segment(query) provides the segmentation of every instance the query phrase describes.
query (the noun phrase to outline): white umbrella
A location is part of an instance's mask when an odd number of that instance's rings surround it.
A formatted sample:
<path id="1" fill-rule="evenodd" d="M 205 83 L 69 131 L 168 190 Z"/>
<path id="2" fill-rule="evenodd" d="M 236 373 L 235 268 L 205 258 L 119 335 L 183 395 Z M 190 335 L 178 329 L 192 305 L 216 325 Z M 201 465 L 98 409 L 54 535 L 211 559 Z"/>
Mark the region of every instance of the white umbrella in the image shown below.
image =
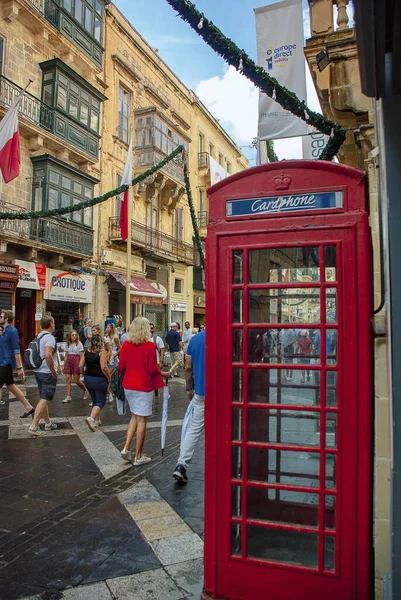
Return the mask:
<path id="1" fill-rule="evenodd" d="M 161 435 L 161 448 L 162 456 L 164 455 L 164 451 L 166 436 L 167 427 L 168 411 L 168 401 L 170 397 L 168 385 L 163 387 L 163 405 L 162 412 Z"/>
<path id="2" fill-rule="evenodd" d="M 181 444 L 180 448 L 182 448 L 183 443 L 190 426 L 193 418 L 194 410 L 194 400 L 192 397 L 192 399 L 188 405 L 183 421 L 181 439 Z"/>

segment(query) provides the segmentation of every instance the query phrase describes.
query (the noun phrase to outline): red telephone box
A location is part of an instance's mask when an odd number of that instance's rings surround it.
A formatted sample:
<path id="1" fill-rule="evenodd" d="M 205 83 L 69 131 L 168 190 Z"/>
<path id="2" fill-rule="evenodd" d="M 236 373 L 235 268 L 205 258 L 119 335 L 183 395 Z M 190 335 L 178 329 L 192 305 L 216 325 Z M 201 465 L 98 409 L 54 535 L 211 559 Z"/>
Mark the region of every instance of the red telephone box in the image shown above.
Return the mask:
<path id="1" fill-rule="evenodd" d="M 203 597 L 234 600 L 367 600 L 371 597 L 372 409 L 372 352 L 370 319 L 372 315 L 372 256 L 363 171 L 333 163 L 314 161 L 288 161 L 264 165 L 239 173 L 209 188 L 210 218 L 207 240 L 207 357 L 205 520 L 205 584 Z"/>

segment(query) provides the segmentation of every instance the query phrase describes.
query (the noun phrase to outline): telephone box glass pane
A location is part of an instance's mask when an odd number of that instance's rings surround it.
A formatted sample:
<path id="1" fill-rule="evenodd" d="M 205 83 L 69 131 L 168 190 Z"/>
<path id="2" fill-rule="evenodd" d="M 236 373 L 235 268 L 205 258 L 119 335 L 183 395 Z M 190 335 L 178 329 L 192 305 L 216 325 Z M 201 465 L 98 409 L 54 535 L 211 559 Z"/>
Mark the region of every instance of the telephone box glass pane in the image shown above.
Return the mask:
<path id="1" fill-rule="evenodd" d="M 278 289 L 249 290 L 249 315 L 248 322 L 253 323 L 283 323 L 295 318 L 300 322 L 311 323 L 320 323 L 320 290 L 317 288 L 276 288 Z"/>
<path id="2" fill-rule="evenodd" d="M 247 526 L 247 557 L 269 560 L 317 568 L 318 550 L 318 536 L 314 534 L 308 534 L 291 531 L 278 530 L 253 526 Z"/>
<path id="3" fill-rule="evenodd" d="M 336 455 L 332 454 L 326 454 L 325 463 L 326 476 L 325 481 L 325 489 L 336 489 L 336 464 L 337 460 Z"/>
<path id="4" fill-rule="evenodd" d="M 243 331 L 240 329 L 235 329 L 233 332 L 234 343 L 233 350 L 233 362 L 242 362 L 242 350 L 243 346 L 242 342 L 243 338 Z"/>
<path id="5" fill-rule="evenodd" d="M 311 381 L 305 385 L 300 384 L 301 375 L 300 371 L 293 371 L 291 379 L 287 378 L 285 370 L 269 369 L 262 368 L 256 369 L 248 369 L 248 403 L 259 403 L 282 404 L 304 406 L 312 406 L 320 404 L 320 377 L 316 382 L 316 375 L 319 375 L 319 371 L 311 372 Z"/>
<path id="6" fill-rule="evenodd" d="M 330 282 L 337 281 L 336 264 L 336 246 L 325 246 L 324 252 L 325 262 L 325 281 Z"/>
<path id="7" fill-rule="evenodd" d="M 235 290 L 233 293 L 233 322 L 236 323 L 242 323 L 243 321 L 243 291 L 241 290 Z"/>
<path id="8" fill-rule="evenodd" d="M 258 408 L 250 408 L 248 411 L 248 440 L 253 442 L 270 443 L 280 443 L 288 445 L 317 446 L 316 431 L 321 413 L 315 412 L 291 410 L 273 410 Z"/>
<path id="9" fill-rule="evenodd" d="M 337 407 L 337 371 L 326 371 L 326 406 L 331 407 Z"/>
<path id="10" fill-rule="evenodd" d="M 233 523 L 231 529 L 231 554 L 237 556 L 241 556 L 242 552 L 242 528 L 241 524 Z"/>
<path id="11" fill-rule="evenodd" d="M 336 497 L 332 495 L 325 495 L 325 529 L 335 529 L 335 523 L 336 501 Z"/>
<path id="12" fill-rule="evenodd" d="M 237 485 L 233 485 L 232 488 L 232 516 L 235 517 L 241 517 L 242 513 L 242 500 L 241 498 L 242 490 L 241 486 Z"/>
<path id="13" fill-rule="evenodd" d="M 291 328 L 279 329 L 275 330 L 263 328 L 257 328 L 248 330 L 248 363 L 291 364 L 297 364 L 301 356 L 295 351 L 298 349 L 297 340 L 297 333 L 295 329 Z M 306 357 L 310 365 L 313 358 L 313 364 L 320 364 L 320 354 L 315 352 L 314 347 L 310 342 L 309 346 L 310 352 Z M 291 377 L 294 375 L 291 369 L 285 376 Z M 301 377 L 299 372 L 299 377 L 297 383 L 301 383 Z"/>
<path id="14" fill-rule="evenodd" d="M 337 288 L 327 288 L 326 291 L 326 323 L 337 323 Z"/>
<path id="15" fill-rule="evenodd" d="M 326 413 L 326 448 L 336 448 L 337 444 L 336 442 L 337 438 L 337 413 Z"/>
<path id="16" fill-rule="evenodd" d="M 232 414 L 233 416 L 233 435 L 232 439 L 236 441 L 242 441 L 242 408 L 233 408 Z"/>
<path id="17" fill-rule="evenodd" d="M 243 283 L 243 250 L 235 250 L 233 253 L 233 284 L 239 284 Z"/>
<path id="18" fill-rule="evenodd" d="M 297 486 L 303 486 L 318 487 L 319 481 L 320 456 L 318 452 L 310 453 L 259 448 L 248 448 L 247 456 L 248 460 L 248 480 L 269 483 L 279 483 Z"/>
<path id="19" fill-rule="evenodd" d="M 320 278 L 319 259 L 319 247 L 298 247 L 290 248 L 277 248 L 254 250 L 249 250 L 249 283 L 265 283 L 282 282 L 289 283 L 314 281 L 318 282 Z"/>
<path id="20" fill-rule="evenodd" d="M 324 569 L 327 571 L 335 571 L 335 537 L 331 536 L 325 536 L 324 541 Z"/>
<path id="21" fill-rule="evenodd" d="M 237 479 L 241 479 L 242 477 L 242 450 L 241 446 L 233 446 L 232 451 L 232 478 Z"/>
<path id="22" fill-rule="evenodd" d="M 327 364 L 333 365 L 337 365 L 337 348 L 338 334 L 337 329 L 326 329 L 326 353 L 327 357 L 326 358 Z"/>
<path id="23" fill-rule="evenodd" d="M 233 402 L 243 402 L 243 370 L 239 368 L 233 368 Z"/>
<path id="24" fill-rule="evenodd" d="M 304 493 L 306 492 L 279 490 L 279 499 L 270 499 L 268 493 L 270 490 L 263 488 L 247 487 L 247 518 L 249 519 L 314 527 L 318 526 L 318 516 L 319 496 L 315 494 Z"/>

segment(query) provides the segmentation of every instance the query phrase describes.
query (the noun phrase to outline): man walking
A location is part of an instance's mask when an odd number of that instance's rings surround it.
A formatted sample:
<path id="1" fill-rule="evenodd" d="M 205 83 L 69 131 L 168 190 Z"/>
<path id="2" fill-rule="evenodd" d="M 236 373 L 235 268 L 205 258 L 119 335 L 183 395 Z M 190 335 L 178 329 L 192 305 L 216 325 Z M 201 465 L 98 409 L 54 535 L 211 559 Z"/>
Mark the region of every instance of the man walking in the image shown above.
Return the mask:
<path id="1" fill-rule="evenodd" d="M 184 353 L 185 353 L 190 340 L 193 334 L 192 330 L 188 321 L 186 321 L 185 324 L 185 328 L 183 332 L 182 338 Z"/>
<path id="2" fill-rule="evenodd" d="M 41 417 L 45 422 L 45 431 L 57 429 L 57 425 L 49 419 L 48 404 L 52 400 L 56 392 L 57 376 L 56 340 L 52 334 L 55 327 L 53 316 L 43 316 L 40 322 L 42 332 L 38 335 L 39 343 L 39 353 L 42 360 L 40 367 L 34 370 L 35 378 L 38 386 L 40 399 L 36 407 L 32 424 L 28 431 L 32 436 L 38 436 L 42 433 L 38 427 Z"/>
<path id="3" fill-rule="evenodd" d="M 84 319 L 84 328 L 82 334 L 82 339 L 79 340 L 83 343 L 83 345 L 85 350 L 89 347 L 90 341 L 91 338 L 93 334 L 92 330 L 93 326 L 93 322 L 92 318 L 88 317 Z"/>
<path id="4" fill-rule="evenodd" d="M 185 370 L 186 388 L 188 403 L 194 397 L 194 411 L 192 420 L 183 442 L 181 446 L 180 453 L 173 476 L 176 480 L 182 483 L 187 483 L 188 479 L 187 474 L 188 467 L 193 455 L 196 444 L 203 430 L 204 424 L 205 382 L 205 353 L 206 331 L 205 329 L 192 337 L 187 348 Z"/>
<path id="5" fill-rule="evenodd" d="M 14 314 L 10 311 L 1 310 L 0 315 L 0 323 L 4 328 L 3 334 L 0 338 L 0 390 L 5 384 L 9 392 L 11 392 L 24 407 L 24 413 L 19 417 L 25 418 L 33 414 L 35 410 L 26 398 L 21 390 L 14 384 L 13 372 L 15 367 L 24 384 L 25 378 L 23 369 L 19 344 L 19 337 L 17 329 L 13 326 Z"/>
<path id="6" fill-rule="evenodd" d="M 177 377 L 176 369 L 182 365 L 182 350 L 183 344 L 180 336 L 177 330 L 178 328 L 177 323 L 173 322 L 170 325 L 170 330 L 166 336 L 166 341 L 169 347 L 171 359 L 172 366 L 178 363 L 173 373 L 174 377 Z"/>

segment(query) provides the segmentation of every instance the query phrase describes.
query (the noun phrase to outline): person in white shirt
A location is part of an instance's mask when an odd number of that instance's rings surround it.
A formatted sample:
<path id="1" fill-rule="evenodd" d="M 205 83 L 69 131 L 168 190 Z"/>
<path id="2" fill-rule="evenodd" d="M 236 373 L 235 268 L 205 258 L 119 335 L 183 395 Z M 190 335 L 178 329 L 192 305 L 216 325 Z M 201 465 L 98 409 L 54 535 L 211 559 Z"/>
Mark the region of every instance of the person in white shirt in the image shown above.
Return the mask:
<path id="1" fill-rule="evenodd" d="M 54 336 L 52 335 L 55 328 L 54 318 L 50 316 L 43 316 L 40 322 L 41 328 L 39 343 L 39 353 L 42 360 L 41 366 L 34 370 L 35 378 L 38 386 L 40 399 L 36 407 L 31 426 L 27 429 L 32 436 L 40 436 L 42 432 L 37 428 L 42 417 L 45 422 L 45 431 L 50 430 L 57 429 L 57 424 L 51 422 L 49 415 L 48 407 L 49 402 L 53 400 L 56 391 L 57 377 L 57 370 L 58 364 L 56 352 L 56 341 Z"/>
<path id="2" fill-rule="evenodd" d="M 184 353 L 186 352 L 186 349 L 193 334 L 193 332 L 188 321 L 186 321 L 185 324 L 185 328 L 183 332 L 182 338 Z"/>
<path id="3" fill-rule="evenodd" d="M 88 398 L 89 394 L 84 384 L 80 380 L 80 360 L 84 352 L 83 344 L 79 340 L 78 334 L 74 329 L 67 335 L 67 348 L 65 349 L 66 357 L 63 368 L 63 372 L 66 376 L 66 398 L 61 402 L 66 403 L 71 402 L 71 396 L 72 376 L 75 382 L 84 392 L 83 398 L 84 400 Z"/>

